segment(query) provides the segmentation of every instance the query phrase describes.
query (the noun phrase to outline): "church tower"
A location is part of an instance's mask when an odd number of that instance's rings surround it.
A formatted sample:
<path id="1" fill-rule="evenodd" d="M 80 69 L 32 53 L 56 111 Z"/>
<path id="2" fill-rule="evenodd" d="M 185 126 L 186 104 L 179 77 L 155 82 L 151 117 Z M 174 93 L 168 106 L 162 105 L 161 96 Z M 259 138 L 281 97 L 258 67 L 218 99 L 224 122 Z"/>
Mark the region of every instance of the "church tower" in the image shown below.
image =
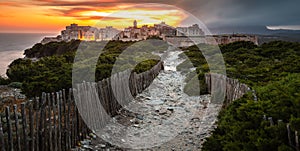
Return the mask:
<path id="1" fill-rule="evenodd" d="M 137 28 L 137 22 L 138 21 L 134 20 L 133 25 L 134 28 Z"/>

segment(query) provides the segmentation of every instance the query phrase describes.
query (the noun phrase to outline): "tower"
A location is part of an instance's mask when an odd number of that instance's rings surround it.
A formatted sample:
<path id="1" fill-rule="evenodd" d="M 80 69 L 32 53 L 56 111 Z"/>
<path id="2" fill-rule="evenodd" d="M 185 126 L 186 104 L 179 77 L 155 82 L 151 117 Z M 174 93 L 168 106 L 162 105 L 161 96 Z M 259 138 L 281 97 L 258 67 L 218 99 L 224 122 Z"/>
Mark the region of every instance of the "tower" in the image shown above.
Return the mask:
<path id="1" fill-rule="evenodd" d="M 136 27 L 137 29 L 137 21 L 135 19 L 133 23 L 135 29 Z"/>

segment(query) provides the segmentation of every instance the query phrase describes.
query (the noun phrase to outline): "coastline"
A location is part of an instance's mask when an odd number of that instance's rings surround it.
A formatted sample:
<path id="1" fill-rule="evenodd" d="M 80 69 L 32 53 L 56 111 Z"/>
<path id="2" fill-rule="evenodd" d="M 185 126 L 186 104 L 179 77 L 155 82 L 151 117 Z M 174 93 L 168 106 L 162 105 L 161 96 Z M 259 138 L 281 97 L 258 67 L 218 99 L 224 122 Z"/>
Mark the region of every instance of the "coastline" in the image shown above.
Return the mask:
<path id="1" fill-rule="evenodd" d="M 40 33 L 0 33 L 0 57 L 1 55 L 0 64 L 0 76 L 5 76 L 6 78 L 6 71 L 8 67 L 9 64 L 16 59 L 21 58 L 25 57 L 24 56 L 23 54 L 26 49 L 30 48 L 36 44 L 36 43 L 40 43 L 42 39 L 46 36 L 56 35 L 54 34 L 56 33 L 44 33 L 46 34 Z"/>
<path id="2" fill-rule="evenodd" d="M 11 51 L 4 51 L 0 52 L 1 59 L 0 60 L 0 74 L 2 77 L 6 77 L 6 70 L 8 69 L 8 65 L 16 59 L 20 58 L 24 58 L 24 54 L 23 56 L 24 51 L 22 50 L 15 50 Z"/>

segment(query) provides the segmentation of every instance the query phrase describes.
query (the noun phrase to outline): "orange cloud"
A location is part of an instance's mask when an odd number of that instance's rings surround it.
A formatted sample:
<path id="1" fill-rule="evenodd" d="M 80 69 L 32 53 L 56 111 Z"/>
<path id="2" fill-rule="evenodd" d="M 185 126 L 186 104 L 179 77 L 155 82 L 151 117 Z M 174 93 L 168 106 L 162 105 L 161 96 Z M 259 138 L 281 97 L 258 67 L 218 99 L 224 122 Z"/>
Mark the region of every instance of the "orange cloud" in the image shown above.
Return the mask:
<path id="1" fill-rule="evenodd" d="M 125 27 L 132 26 L 132 22 L 135 18 L 140 24 L 152 24 L 164 21 L 170 25 L 175 26 L 179 24 L 186 16 L 182 11 L 172 6 L 157 4 L 137 5 L 134 4 L 138 1 L 132 0 L 127 1 L 123 0 L 100 0 L 95 1 L 71 0 L 25 0 L 21 3 L 23 7 L 16 7 L 19 0 L 12 2 L 5 2 L 0 3 L 0 6 L 3 6 L 2 12 L 0 16 L 1 21 L 0 24 L 0 32 L 17 32 L 21 31 L 26 32 L 58 32 L 66 26 L 72 23 L 76 23 L 81 25 L 102 26 L 102 27 L 110 25 L 120 29 Z M 4 14 L 8 14 L 13 17 L 9 17 Z"/>
<path id="2" fill-rule="evenodd" d="M 0 6 L 5 7 L 19 7 L 23 6 L 23 5 L 17 2 L 0 2 Z"/>

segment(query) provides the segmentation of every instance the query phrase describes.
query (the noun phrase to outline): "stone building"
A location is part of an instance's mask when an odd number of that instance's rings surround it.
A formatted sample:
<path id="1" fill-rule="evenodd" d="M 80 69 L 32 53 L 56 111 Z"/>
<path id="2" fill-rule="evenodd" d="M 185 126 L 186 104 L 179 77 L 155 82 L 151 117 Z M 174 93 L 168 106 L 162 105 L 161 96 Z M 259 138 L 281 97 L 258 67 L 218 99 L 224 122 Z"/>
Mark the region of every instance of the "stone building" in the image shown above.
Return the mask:
<path id="1" fill-rule="evenodd" d="M 154 24 L 154 28 L 158 30 L 160 32 L 161 36 L 175 36 L 176 34 L 176 29 L 173 27 L 168 25 L 164 22 L 159 23 L 161 24 Z"/>
<path id="2" fill-rule="evenodd" d="M 94 27 L 88 26 L 79 26 L 76 24 L 71 24 L 70 26 L 66 26 L 66 29 L 62 31 L 61 32 L 62 40 L 67 41 L 69 41 L 73 39 L 78 40 L 78 39 L 83 40 L 88 40 L 86 41 L 92 40 L 96 40 L 98 36 L 98 29 Z"/>
<path id="3" fill-rule="evenodd" d="M 252 42 L 257 45 L 258 45 L 258 40 L 257 36 L 253 35 L 239 34 L 234 34 L 232 35 L 215 35 L 197 36 L 188 36 L 190 37 L 184 36 L 171 36 L 165 37 L 165 39 L 164 40 L 177 47 L 188 47 L 197 44 L 203 44 L 220 45 L 227 44 L 240 41 L 248 41 Z"/>
<path id="4" fill-rule="evenodd" d="M 104 28 L 100 28 L 99 31 L 99 37 L 97 37 L 96 41 L 97 39 L 97 41 L 110 40 L 114 39 L 119 33 L 120 31 L 117 29 L 112 27 L 112 26 L 108 26 Z"/>
<path id="5" fill-rule="evenodd" d="M 126 41 L 132 40 L 133 41 L 140 40 L 144 40 L 152 36 L 160 37 L 169 36 L 175 36 L 176 34 L 176 29 L 168 25 L 164 22 L 163 22 L 159 24 L 154 24 L 154 26 L 143 25 L 142 27 L 138 28 L 136 19 L 135 21 L 134 19 L 133 26 L 131 27 L 125 28 L 119 35 L 119 40 Z"/>
<path id="6" fill-rule="evenodd" d="M 55 42 L 64 41 L 77 40 L 77 39 L 89 41 L 119 40 L 124 41 L 135 41 L 144 40 L 152 36 L 159 37 L 168 42 L 176 46 L 183 47 L 191 46 L 192 45 L 202 43 L 217 45 L 220 44 L 226 44 L 238 41 L 250 41 L 254 43 L 254 44 L 258 44 L 258 40 L 257 36 L 253 35 L 238 34 L 226 35 L 205 35 L 205 34 L 198 24 L 186 27 L 179 27 L 175 28 L 166 24 L 165 22 L 162 22 L 153 26 L 143 25 L 139 28 L 136 20 L 133 21 L 133 26 L 125 28 L 123 31 L 119 31 L 119 30 L 110 26 L 103 28 L 98 29 L 94 27 L 88 26 L 79 26 L 76 24 L 71 24 L 70 26 L 66 26 L 65 30 L 61 31 L 61 35 L 56 37 L 45 37 L 41 43 L 43 44 L 55 41 Z"/>
<path id="7" fill-rule="evenodd" d="M 206 40 L 208 44 L 213 44 L 215 43 L 220 45 L 221 44 L 227 44 L 239 41 L 248 41 L 252 42 L 257 45 L 258 45 L 258 37 L 254 35 L 242 34 L 232 34 L 228 35 L 219 35 L 207 36 Z"/>
<path id="8" fill-rule="evenodd" d="M 65 30 L 61 31 L 62 40 L 67 41 L 69 41 L 73 39 L 77 40 L 78 39 L 88 41 L 95 41 L 112 40 L 120 31 L 115 28 L 111 27 L 113 26 L 108 26 L 104 28 L 100 28 L 100 29 L 94 27 L 88 26 L 79 26 L 76 24 L 72 24 L 69 26 L 67 26 Z"/>
<path id="9" fill-rule="evenodd" d="M 200 28 L 198 24 L 194 24 L 194 25 L 187 27 L 177 27 L 176 30 L 176 36 L 203 36 L 205 35 L 201 28 Z"/>

